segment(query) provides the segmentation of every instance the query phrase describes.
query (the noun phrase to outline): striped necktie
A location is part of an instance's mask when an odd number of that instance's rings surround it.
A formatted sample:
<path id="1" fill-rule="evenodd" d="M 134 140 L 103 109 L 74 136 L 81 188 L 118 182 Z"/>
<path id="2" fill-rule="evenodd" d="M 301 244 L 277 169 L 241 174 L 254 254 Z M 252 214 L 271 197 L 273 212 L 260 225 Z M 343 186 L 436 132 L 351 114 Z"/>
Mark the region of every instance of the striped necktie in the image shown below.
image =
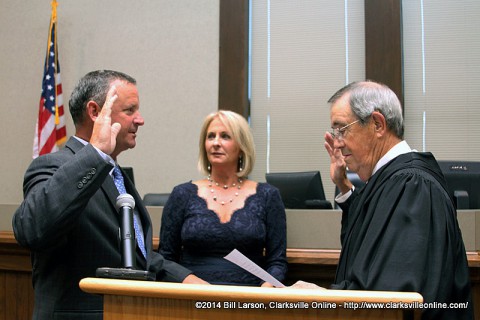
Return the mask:
<path id="1" fill-rule="evenodd" d="M 120 194 L 124 194 L 127 193 L 125 188 L 123 176 L 118 166 L 114 166 L 113 176 L 114 182 Z M 138 224 L 136 215 L 134 213 L 133 221 L 135 233 L 135 236 L 137 240 L 138 245 L 144 257 L 146 257 L 146 251 L 143 237 Z"/>

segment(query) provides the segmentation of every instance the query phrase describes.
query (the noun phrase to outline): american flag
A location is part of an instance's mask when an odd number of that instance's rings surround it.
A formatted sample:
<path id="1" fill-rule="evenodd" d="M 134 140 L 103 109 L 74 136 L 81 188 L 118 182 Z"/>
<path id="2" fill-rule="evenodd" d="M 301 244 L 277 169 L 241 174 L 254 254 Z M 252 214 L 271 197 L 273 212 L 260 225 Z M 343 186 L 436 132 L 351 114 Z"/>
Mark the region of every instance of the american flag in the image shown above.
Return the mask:
<path id="1" fill-rule="evenodd" d="M 57 151 L 62 144 L 66 141 L 66 132 L 61 81 L 60 72 L 60 66 L 58 61 L 58 57 L 56 35 L 56 0 L 52 1 L 52 15 L 50 23 L 49 37 L 47 45 L 48 49 L 45 61 L 44 71 L 42 83 L 42 91 L 39 106 L 39 110 L 35 133 L 33 149 L 33 159 L 41 155 Z"/>

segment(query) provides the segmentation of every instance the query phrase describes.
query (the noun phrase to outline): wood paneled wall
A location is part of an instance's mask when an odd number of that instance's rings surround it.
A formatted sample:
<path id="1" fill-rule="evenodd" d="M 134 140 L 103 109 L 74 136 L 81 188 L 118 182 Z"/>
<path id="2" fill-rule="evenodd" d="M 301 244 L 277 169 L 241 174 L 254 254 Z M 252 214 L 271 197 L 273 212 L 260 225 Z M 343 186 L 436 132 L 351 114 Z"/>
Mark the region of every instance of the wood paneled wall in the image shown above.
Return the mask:
<path id="1" fill-rule="evenodd" d="M 31 319 L 33 311 L 34 297 L 32 283 L 30 255 L 29 251 L 19 246 L 16 241 L 11 231 L 0 231 L 0 320 L 8 320 L 17 319 L 15 320 Z"/>

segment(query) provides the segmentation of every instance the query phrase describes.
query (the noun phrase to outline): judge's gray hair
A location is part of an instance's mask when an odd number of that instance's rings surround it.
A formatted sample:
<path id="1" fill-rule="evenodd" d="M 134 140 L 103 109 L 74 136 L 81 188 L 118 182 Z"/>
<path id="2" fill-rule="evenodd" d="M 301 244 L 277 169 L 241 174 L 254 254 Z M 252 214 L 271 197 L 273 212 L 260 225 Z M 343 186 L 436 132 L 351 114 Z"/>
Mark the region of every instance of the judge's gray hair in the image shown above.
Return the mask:
<path id="1" fill-rule="evenodd" d="M 367 80 L 367 81 L 352 82 L 336 92 L 327 102 L 333 104 L 346 94 L 349 94 L 349 103 L 352 111 L 362 124 L 366 124 L 374 111 L 380 112 L 385 117 L 387 126 L 398 138 L 403 139 L 404 135 L 404 128 L 401 104 L 397 96 L 390 88 L 383 84 Z"/>

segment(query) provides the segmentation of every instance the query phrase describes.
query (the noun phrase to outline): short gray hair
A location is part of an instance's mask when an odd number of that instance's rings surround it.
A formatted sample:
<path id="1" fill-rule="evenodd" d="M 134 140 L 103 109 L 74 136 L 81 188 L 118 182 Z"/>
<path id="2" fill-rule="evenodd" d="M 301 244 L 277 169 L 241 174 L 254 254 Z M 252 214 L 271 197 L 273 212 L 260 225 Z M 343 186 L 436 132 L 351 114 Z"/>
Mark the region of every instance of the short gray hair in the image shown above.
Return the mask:
<path id="1" fill-rule="evenodd" d="M 391 130 L 398 138 L 403 139 L 404 135 L 404 128 L 402 110 L 400 102 L 396 94 L 386 85 L 369 80 L 365 81 L 352 82 L 339 90 L 327 101 L 332 104 L 347 94 L 349 94 L 349 103 L 352 111 L 362 124 L 366 123 L 371 115 L 375 111 L 380 112 L 386 119 L 387 128 Z"/>

